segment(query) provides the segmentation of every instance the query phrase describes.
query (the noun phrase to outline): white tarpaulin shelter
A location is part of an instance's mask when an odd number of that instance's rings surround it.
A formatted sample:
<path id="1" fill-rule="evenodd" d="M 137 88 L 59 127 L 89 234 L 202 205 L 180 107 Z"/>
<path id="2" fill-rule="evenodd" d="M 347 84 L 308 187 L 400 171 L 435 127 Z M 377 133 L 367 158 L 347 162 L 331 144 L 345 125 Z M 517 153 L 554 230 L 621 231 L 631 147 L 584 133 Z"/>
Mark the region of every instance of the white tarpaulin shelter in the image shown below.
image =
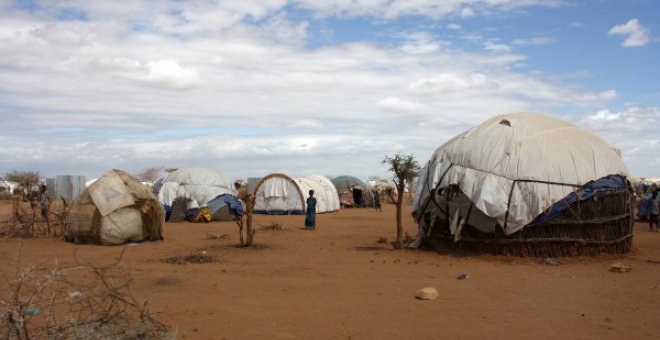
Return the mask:
<path id="1" fill-rule="evenodd" d="M 112 170 L 104 175 L 79 194 L 70 212 L 67 230 L 67 239 L 77 243 L 97 243 L 111 245 L 121 244 L 130 241 L 157 240 L 162 239 L 162 227 L 164 223 L 164 212 L 162 207 L 148 188 L 135 178 L 120 170 Z"/>
<path id="2" fill-rule="evenodd" d="M 224 174 L 219 171 L 210 168 L 202 167 L 192 167 L 180 169 L 171 173 L 164 179 L 158 195 L 158 199 L 167 209 L 171 207 L 175 198 L 180 197 L 184 197 L 191 200 L 193 204 L 200 208 L 208 206 L 208 202 L 223 194 L 230 194 L 235 196 L 237 194 L 233 184 Z"/>
<path id="3" fill-rule="evenodd" d="M 483 232 L 493 232 L 497 222 L 507 236 L 522 229 L 537 216 L 582 185 L 609 175 L 627 176 L 628 171 L 619 154 L 605 142 L 590 132 L 554 117 L 539 113 L 513 113 L 494 117 L 458 135 L 437 149 L 420 173 L 413 203 L 413 212 L 422 230 L 425 214 L 442 214 L 452 222 L 452 235 L 459 226 L 455 222 L 470 216 L 469 224 Z M 442 193 L 455 192 L 450 203 Z M 449 212 L 441 212 L 444 207 L 449 207 Z"/>
<path id="4" fill-rule="evenodd" d="M 15 190 L 19 188 L 19 183 L 7 181 L 5 180 L 0 180 L 0 191 L 3 191 L 11 195 L 13 195 Z"/>
<path id="5" fill-rule="evenodd" d="M 336 189 L 330 180 L 326 177 L 317 175 L 293 179 L 288 176 L 283 174 L 275 173 L 265 177 L 256 185 L 255 192 L 256 193 L 254 211 L 255 214 L 304 214 L 306 209 L 306 201 L 309 196 L 309 190 L 314 190 L 314 195 L 317 199 L 317 213 L 321 213 L 338 211 L 340 207 L 339 202 L 339 198 Z"/>

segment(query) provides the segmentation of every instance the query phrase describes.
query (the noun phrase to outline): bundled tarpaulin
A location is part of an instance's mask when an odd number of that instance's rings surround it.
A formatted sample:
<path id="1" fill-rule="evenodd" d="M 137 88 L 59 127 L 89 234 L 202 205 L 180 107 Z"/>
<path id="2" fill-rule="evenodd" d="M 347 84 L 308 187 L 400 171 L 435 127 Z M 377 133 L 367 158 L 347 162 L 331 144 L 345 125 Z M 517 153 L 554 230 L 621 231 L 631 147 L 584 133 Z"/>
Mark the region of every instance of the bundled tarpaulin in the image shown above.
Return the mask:
<path id="1" fill-rule="evenodd" d="M 576 201 L 583 201 L 588 199 L 599 193 L 628 189 L 625 178 L 618 175 L 613 175 L 589 182 L 584 185 L 561 200 L 554 204 L 548 209 L 536 217 L 531 223 L 532 225 L 543 223 L 552 219 L 559 215 L 561 211 Z"/>
<path id="2" fill-rule="evenodd" d="M 413 213 L 423 233 L 418 234 L 421 238 L 429 233 L 430 224 L 436 219 L 448 220 L 453 233 L 460 230 L 461 224 L 468 224 L 485 233 L 494 233 L 497 225 L 504 235 L 511 235 L 523 229 L 542 214 L 553 214 L 552 207 L 572 194 L 576 194 L 576 199 L 593 188 L 588 183 L 598 187 L 601 182 L 607 185 L 619 185 L 629 173 L 619 154 L 605 142 L 593 134 L 557 118 L 542 113 L 516 113 L 496 116 L 456 136 L 438 148 L 421 171 L 417 182 L 413 204 Z"/>
<path id="3" fill-rule="evenodd" d="M 235 196 L 237 193 L 232 182 L 221 172 L 210 168 L 202 167 L 193 167 L 180 169 L 168 175 L 163 181 L 158 194 L 158 199 L 163 205 L 166 211 L 170 212 L 172 208 L 172 204 L 177 197 L 181 197 L 194 202 L 200 208 L 206 207 L 208 202 L 221 195 L 228 194 Z"/>
<path id="4" fill-rule="evenodd" d="M 337 191 L 332 183 L 328 178 L 318 175 L 298 178 L 294 179 L 284 174 L 274 173 L 265 177 L 256 185 L 255 192 L 255 204 L 253 212 L 256 214 L 268 214 L 272 215 L 287 214 L 304 214 L 306 207 L 306 200 L 309 196 L 309 190 L 315 190 L 314 196 L 317 198 L 317 213 L 321 213 L 338 211 L 340 207 Z"/>
<path id="5" fill-rule="evenodd" d="M 208 207 L 213 221 L 224 221 L 238 219 L 243 216 L 243 208 L 242 204 L 235 196 L 227 194 L 219 196 L 212 200 L 208 202 Z"/>
<path id="6" fill-rule="evenodd" d="M 143 185 L 138 179 L 120 170 L 112 170 L 101 177 L 78 195 L 69 214 L 67 229 L 67 240 L 78 243 L 93 243 L 111 245 L 116 245 L 131 241 L 156 240 L 162 240 L 162 229 L 164 222 L 164 211 L 161 205 L 148 188 Z"/>

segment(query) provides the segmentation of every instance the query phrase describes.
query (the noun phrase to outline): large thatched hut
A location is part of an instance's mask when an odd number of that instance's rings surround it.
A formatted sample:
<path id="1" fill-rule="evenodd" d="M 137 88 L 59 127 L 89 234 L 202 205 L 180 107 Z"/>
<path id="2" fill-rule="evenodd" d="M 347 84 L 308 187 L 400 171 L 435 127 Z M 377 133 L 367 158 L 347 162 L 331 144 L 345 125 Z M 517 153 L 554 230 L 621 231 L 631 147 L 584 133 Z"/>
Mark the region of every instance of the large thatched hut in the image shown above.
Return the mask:
<path id="1" fill-rule="evenodd" d="M 86 243 L 110 245 L 117 245 L 132 241 L 161 240 L 165 214 L 162 206 L 149 189 L 136 178 L 120 170 L 112 170 L 105 174 L 78 195 L 69 214 L 69 222 L 67 228 L 67 240 L 76 243 Z"/>
<path id="2" fill-rule="evenodd" d="M 534 113 L 518 113 L 496 116 L 458 135 L 437 149 L 420 173 L 413 205 L 413 214 L 419 225 L 418 237 L 412 246 L 447 244 L 454 248 L 492 252 L 496 254 L 542 256 L 594 255 L 601 253 L 626 253 L 632 248 L 632 232 L 631 195 L 626 178 L 628 171 L 618 153 L 594 134 L 549 115 Z"/>

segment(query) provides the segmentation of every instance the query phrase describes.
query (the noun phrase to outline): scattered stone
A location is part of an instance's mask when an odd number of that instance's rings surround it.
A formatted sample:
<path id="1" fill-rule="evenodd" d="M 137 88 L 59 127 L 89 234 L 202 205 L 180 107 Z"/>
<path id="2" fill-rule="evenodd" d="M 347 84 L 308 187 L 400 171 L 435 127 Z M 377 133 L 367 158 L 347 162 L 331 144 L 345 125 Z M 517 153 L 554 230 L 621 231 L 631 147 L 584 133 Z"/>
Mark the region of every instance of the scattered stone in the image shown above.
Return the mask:
<path id="1" fill-rule="evenodd" d="M 545 258 L 544 257 L 543 262 L 548 265 L 557 266 L 561 265 L 561 261 L 557 259 L 551 258 Z"/>
<path id="2" fill-rule="evenodd" d="M 470 279 L 470 276 L 466 274 L 460 274 L 457 278 L 457 280 L 465 280 Z"/>
<path id="3" fill-rule="evenodd" d="M 427 288 L 423 288 L 417 292 L 416 297 L 417 299 L 424 300 L 433 300 L 437 299 L 439 295 L 436 289 L 432 287 L 425 287 Z"/>
<path id="4" fill-rule="evenodd" d="M 612 264 L 609 270 L 610 271 L 612 272 L 623 273 L 631 271 L 631 267 L 620 262 L 615 262 L 617 263 Z"/>

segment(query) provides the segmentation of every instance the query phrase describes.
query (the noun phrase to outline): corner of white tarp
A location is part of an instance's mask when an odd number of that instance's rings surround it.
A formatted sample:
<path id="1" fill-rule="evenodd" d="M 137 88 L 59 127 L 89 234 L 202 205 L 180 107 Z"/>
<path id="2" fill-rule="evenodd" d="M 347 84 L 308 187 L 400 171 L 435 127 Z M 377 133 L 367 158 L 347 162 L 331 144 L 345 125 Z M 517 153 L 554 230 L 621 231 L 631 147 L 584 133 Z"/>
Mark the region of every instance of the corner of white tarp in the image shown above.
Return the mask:
<path id="1" fill-rule="evenodd" d="M 109 172 L 97 181 L 90 185 L 88 189 L 91 198 L 96 206 L 99 210 L 102 216 L 106 216 L 115 210 L 135 204 L 132 196 L 119 175 L 114 172 Z"/>

